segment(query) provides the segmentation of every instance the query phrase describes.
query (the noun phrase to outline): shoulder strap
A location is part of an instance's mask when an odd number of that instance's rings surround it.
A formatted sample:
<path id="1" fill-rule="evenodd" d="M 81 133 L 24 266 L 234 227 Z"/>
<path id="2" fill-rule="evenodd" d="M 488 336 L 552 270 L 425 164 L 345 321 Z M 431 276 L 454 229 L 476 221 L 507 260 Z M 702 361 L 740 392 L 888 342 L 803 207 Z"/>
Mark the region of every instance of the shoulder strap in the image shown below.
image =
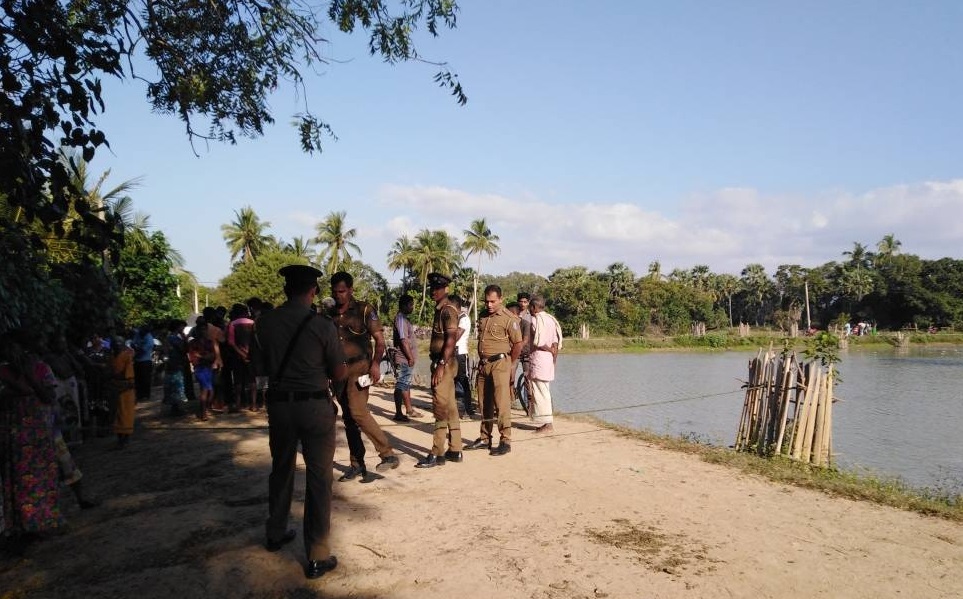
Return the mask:
<path id="1" fill-rule="evenodd" d="M 296 343 L 308 322 L 316 315 L 311 311 L 301 322 L 289 342 L 275 377 L 270 378 L 270 383 L 280 383 L 283 379 L 284 374 Z"/>

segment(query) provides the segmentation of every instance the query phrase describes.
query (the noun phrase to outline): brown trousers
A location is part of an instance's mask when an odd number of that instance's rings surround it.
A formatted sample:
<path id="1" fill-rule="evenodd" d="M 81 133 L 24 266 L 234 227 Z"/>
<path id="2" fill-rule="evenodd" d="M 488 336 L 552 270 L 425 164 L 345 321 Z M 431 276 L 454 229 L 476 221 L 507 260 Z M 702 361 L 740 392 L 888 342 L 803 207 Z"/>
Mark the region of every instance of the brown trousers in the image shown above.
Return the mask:
<path id="1" fill-rule="evenodd" d="M 512 362 L 510 357 L 506 357 L 492 363 L 481 360 L 478 370 L 477 385 L 477 397 L 481 404 L 482 418 L 480 429 L 480 438 L 492 441 L 494 419 L 497 410 L 497 421 L 500 438 L 502 443 L 510 443 L 512 426 L 511 417 L 511 388 Z"/>
<path id="2" fill-rule="evenodd" d="M 449 362 L 444 367 L 438 387 L 432 387 L 432 410 L 435 418 L 432 453 L 437 456 L 442 456 L 446 450 L 446 442 L 451 451 L 462 452 L 462 439 L 460 427 L 460 421 L 456 398 L 454 381 L 458 368 L 457 362 Z M 432 373 L 440 366 L 435 366 Z"/>
<path id="3" fill-rule="evenodd" d="M 368 373 L 368 361 L 362 361 L 349 366 L 347 380 L 339 394 L 338 401 L 343 411 L 343 418 L 350 455 L 351 464 L 356 467 L 363 468 L 366 450 L 361 435 L 362 431 L 373 444 L 377 453 L 382 458 L 393 454 L 392 448 L 385 434 L 371 414 L 368 407 L 369 388 L 359 388 L 357 384 L 358 377 Z"/>

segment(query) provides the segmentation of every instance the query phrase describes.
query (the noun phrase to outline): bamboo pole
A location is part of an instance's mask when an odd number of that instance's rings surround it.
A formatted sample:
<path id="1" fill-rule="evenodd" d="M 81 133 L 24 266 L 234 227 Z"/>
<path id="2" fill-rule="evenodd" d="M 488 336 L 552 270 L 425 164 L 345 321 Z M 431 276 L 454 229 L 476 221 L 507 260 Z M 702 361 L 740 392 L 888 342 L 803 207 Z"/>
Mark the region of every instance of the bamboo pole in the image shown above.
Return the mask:
<path id="1" fill-rule="evenodd" d="M 812 362 L 807 366 L 806 388 L 801 409 L 797 411 L 794 423 L 794 440 L 792 454 L 792 458 L 797 460 L 801 459 L 803 443 L 804 441 L 806 424 L 808 421 L 808 411 L 811 403 L 816 381 L 819 370 Z"/>
<path id="2" fill-rule="evenodd" d="M 802 449 L 800 459 L 808 464 L 811 460 L 813 442 L 816 419 L 818 402 L 822 392 L 823 373 L 821 368 L 817 366 L 815 368 L 816 375 L 814 381 L 814 396 L 809 403 L 809 408 L 806 414 L 805 431 L 803 437 Z"/>
<path id="3" fill-rule="evenodd" d="M 831 365 L 827 377 L 827 389 L 826 393 L 827 397 L 823 431 L 824 436 L 823 445 L 823 463 L 827 466 L 831 465 L 832 423 L 833 389 L 835 376 L 833 367 Z"/>
<path id="4" fill-rule="evenodd" d="M 816 403 L 816 409 L 813 436 L 812 453 L 809 461 L 816 466 L 822 466 L 823 434 L 824 422 L 826 409 L 825 405 L 826 397 L 825 381 L 829 378 L 825 377 L 821 383 L 819 389 L 819 399 Z"/>
<path id="5" fill-rule="evenodd" d="M 753 381 L 754 377 L 756 359 L 751 359 L 748 363 L 749 374 L 746 384 L 746 389 L 743 407 L 739 422 L 735 445 L 736 450 L 742 450 L 745 446 L 747 428 L 746 424 L 749 412 L 749 407 L 751 399 L 751 395 L 754 383 Z"/>
<path id="6" fill-rule="evenodd" d="M 771 386 L 772 372 L 774 365 L 771 353 L 767 353 L 765 357 L 765 363 L 760 388 L 758 389 L 757 402 L 758 409 L 755 423 L 755 440 L 756 450 L 759 455 L 763 454 L 765 450 L 765 427 L 767 416 L 768 399 Z"/>
<path id="7" fill-rule="evenodd" d="M 753 375 L 750 382 L 750 391 L 746 421 L 745 438 L 745 443 L 746 447 L 750 446 L 753 442 L 754 424 L 758 411 L 757 401 L 759 388 L 761 384 L 761 374 L 763 370 L 762 352 L 761 349 L 754 362 L 754 368 Z"/>
<path id="8" fill-rule="evenodd" d="M 786 455 L 791 456 L 795 438 L 796 438 L 797 426 L 798 421 L 804 399 L 807 386 L 806 385 L 808 364 L 800 364 L 797 369 L 794 398 L 793 399 L 793 409 L 792 424 L 789 428 L 789 438 L 787 444 L 788 447 Z"/>
<path id="9" fill-rule="evenodd" d="M 795 352 L 789 356 L 787 367 L 784 370 L 783 382 L 779 400 L 780 405 L 779 412 L 778 428 L 775 445 L 775 454 L 782 454 L 782 446 L 786 429 L 789 408 L 790 396 L 790 385 L 792 374 L 796 365 Z"/>

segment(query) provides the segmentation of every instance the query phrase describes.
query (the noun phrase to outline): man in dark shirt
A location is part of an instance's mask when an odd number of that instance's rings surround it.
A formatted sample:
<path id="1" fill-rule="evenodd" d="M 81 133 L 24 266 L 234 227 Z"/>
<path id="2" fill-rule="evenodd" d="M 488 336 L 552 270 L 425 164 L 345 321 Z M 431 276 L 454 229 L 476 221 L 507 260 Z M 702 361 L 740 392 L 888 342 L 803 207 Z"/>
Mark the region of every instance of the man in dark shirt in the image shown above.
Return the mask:
<path id="1" fill-rule="evenodd" d="M 322 273 L 313 267 L 291 264 L 278 271 L 285 279 L 287 302 L 257 319 L 251 359 L 257 374 L 269 377 L 268 404 L 269 432 L 272 466 L 269 482 L 269 516 L 266 524 L 267 550 L 274 552 L 296 537 L 295 531 L 286 529 L 293 494 L 297 447 L 300 441 L 306 468 L 306 488 L 303 525 L 304 544 L 308 561 L 304 572 L 308 578 L 316 578 L 336 567 L 338 559 L 330 553 L 329 539 L 336 423 L 336 411 L 329 389 L 330 383 L 345 380 L 346 368 L 343 351 L 331 319 L 315 314 L 311 308 L 318 289 L 317 279 Z"/>

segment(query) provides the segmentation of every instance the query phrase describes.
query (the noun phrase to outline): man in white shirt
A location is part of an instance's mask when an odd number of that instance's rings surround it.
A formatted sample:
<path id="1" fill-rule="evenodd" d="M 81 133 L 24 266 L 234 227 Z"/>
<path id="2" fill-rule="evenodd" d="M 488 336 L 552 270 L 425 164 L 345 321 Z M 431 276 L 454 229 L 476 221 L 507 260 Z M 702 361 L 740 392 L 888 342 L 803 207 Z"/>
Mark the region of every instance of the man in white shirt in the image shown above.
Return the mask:
<path id="1" fill-rule="evenodd" d="M 458 364 L 458 371 L 455 379 L 456 399 L 461 401 L 464 408 L 464 414 L 470 418 L 476 414 L 468 374 L 468 342 L 471 332 L 471 321 L 468 315 L 468 307 L 460 296 L 450 296 L 450 300 L 459 307 L 459 319 L 458 326 L 459 332 L 456 342 L 456 352 Z"/>

